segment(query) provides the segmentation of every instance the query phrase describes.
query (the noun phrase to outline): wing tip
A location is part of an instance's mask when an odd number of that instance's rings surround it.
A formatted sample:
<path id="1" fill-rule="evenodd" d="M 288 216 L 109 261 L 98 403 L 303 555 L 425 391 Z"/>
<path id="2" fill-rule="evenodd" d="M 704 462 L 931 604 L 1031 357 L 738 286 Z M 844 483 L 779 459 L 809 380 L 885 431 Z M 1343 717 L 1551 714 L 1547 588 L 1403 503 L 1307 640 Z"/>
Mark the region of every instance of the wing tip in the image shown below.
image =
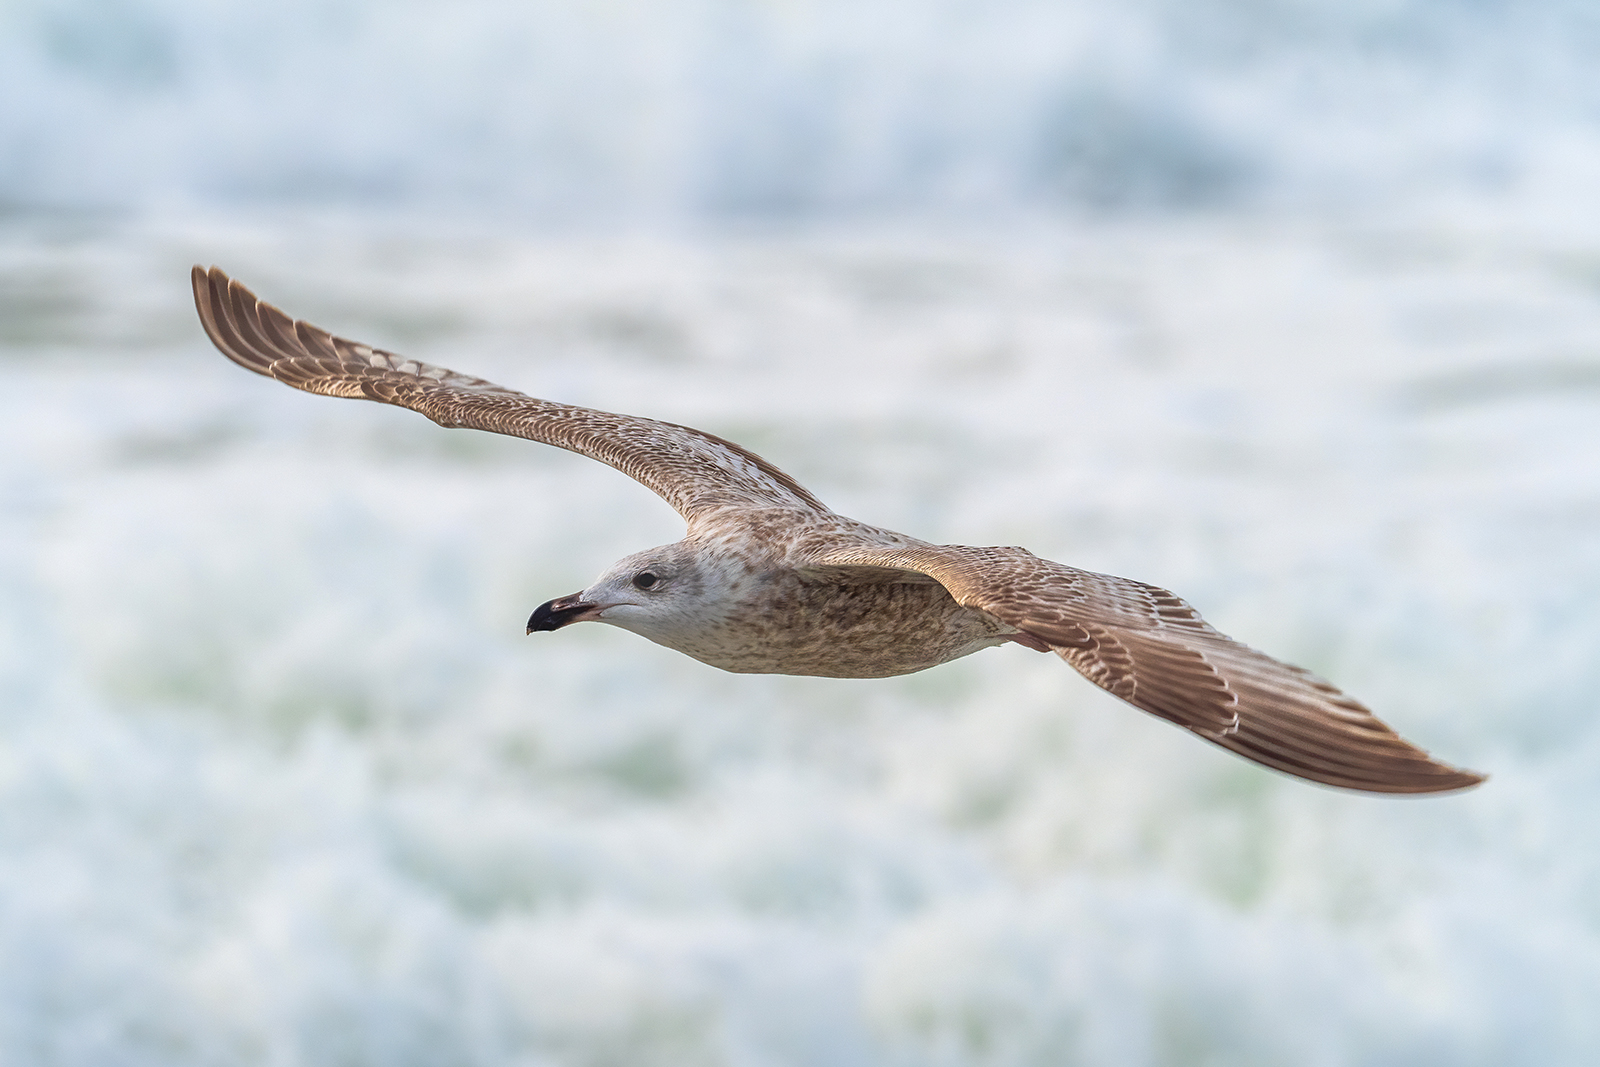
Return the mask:
<path id="1" fill-rule="evenodd" d="M 1478 787 L 1489 779 L 1490 775 L 1458 768 L 1432 759 L 1418 751 L 1418 757 L 1396 766 L 1363 768 L 1313 765 L 1305 762 L 1283 760 L 1260 752 L 1243 751 L 1223 741 L 1219 745 L 1252 762 L 1296 779 L 1346 791 L 1375 795 L 1409 795 L 1422 796 L 1458 794 Z"/>
<path id="2" fill-rule="evenodd" d="M 251 324 L 247 320 L 250 313 L 259 311 L 259 302 L 253 293 L 214 265 L 210 269 L 196 263 L 191 270 L 191 282 L 197 312 L 204 330 L 217 349 L 239 366 L 271 378 L 271 367 L 276 357 L 271 351 L 264 351 L 251 340 Z"/>
<path id="3" fill-rule="evenodd" d="M 1415 789 L 1405 791 L 1425 794 L 1459 793 L 1475 788 L 1488 780 L 1490 775 L 1454 767 L 1444 764 L 1435 762 L 1431 765 L 1440 771 L 1437 782 L 1426 782 Z"/>

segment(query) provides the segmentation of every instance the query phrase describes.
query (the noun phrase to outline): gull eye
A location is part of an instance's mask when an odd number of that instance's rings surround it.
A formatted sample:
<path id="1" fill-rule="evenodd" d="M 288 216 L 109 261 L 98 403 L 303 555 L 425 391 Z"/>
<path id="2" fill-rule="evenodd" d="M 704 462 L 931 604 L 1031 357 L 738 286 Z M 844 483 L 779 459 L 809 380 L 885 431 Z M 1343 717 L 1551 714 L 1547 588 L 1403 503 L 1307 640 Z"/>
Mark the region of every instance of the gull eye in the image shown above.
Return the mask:
<path id="1" fill-rule="evenodd" d="M 644 571 L 635 576 L 632 583 L 636 587 L 642 589 L 648 589 L 657 583 L 658 577 L 650 571 Z"/>

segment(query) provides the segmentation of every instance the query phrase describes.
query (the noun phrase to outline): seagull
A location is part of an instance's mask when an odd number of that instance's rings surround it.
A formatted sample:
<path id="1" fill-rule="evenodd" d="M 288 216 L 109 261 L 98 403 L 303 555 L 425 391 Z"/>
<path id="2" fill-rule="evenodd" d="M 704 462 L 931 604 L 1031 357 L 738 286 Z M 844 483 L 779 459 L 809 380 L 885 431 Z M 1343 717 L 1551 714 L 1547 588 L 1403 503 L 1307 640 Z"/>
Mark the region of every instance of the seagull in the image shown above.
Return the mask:
<path id="1" fill-rule="evenodd" d="M 1485 777 L 1434 760 L 1332 684 L 1244 645 L 1214 629 L 1183 599 L 1156 586 L 1052 562 L 1021 548 L 938 545 L 838 515 L 776 466 L 736 444 L 692 427 L 553 402 L 336 336 L 270 306 L 218 268 L 195 267 L 191 276 L 199 318 L 215 346 L 237 365 L 310 393 L 376 401 L 416 410 L 444 427 L 484 430 L 557 446 L 613 466 L 661 496 L 688 524 L 683 540 L 623 557 L 586 589 L 550 600 L 533 610 L 526 633 L 554 631 L 584 621 L 608 623 L 729 672 L 879 679 L 919 671 L 1010 642 L 1058 655 L 1096 686 L 1243 758 L 1293 776 L 1342 789 L 1387 794 L 1436 793 L 1472 788 Z"/>

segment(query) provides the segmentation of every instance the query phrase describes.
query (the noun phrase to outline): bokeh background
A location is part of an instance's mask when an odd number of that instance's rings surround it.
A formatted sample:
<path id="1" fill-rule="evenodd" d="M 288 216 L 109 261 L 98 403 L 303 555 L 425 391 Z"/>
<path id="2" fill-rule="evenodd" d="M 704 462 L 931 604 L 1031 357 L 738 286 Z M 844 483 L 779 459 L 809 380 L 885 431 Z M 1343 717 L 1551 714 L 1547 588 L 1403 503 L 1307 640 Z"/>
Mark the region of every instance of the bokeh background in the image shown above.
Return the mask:
<path id="1" fill-rule="evenodd" d="M 0 5 L 0 1062 L 34 1067 L 472 1067 L 1593 1064 L 1600 1056 L 1600 656 L 1600 14 L 1581 0 L 749 0 L 485 2 L 9 0 Z M 1008 647 L 898 681 L 728 676 L 604 626 L 523 637 L 528 611 L 682 528 L 667 506 L 607 467 L 527 443 L 443 430 L 408 412 L 310 397 L 238 371 L 208 346 L 189 307 L 187 268 L 217 262 L 281 306 L 337 332 L 553 398 L 697 425 L 755 447 L 843 512 L 939 541 L 1003 545 L 1176 588 L 1225 631 L 1332 678 L 1441 757 L 1494 775 L 1464 796 L 1394 801 L 1323 790 L 1257 769 L 1119 704 L 1051 658 Z"/>

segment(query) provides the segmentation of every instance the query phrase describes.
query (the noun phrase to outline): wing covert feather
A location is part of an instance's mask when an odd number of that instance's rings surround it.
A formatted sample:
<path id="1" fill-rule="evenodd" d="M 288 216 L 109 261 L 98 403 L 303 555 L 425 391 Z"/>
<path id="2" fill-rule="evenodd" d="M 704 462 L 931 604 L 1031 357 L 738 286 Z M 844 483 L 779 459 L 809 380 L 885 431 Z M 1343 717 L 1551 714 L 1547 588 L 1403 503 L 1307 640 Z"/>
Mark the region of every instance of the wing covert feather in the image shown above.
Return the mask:
<path id="1" fill-rule="evenodd" d="M 691 523 L 709 512 L 728 507 L 781 508 L 831 515 L 827 508 L 784 472 L 742 447 L 690 427 L 541 400 L 485 380 L 421 362 L 334 335 L 283 313 L 216 268 L 195 267 L 191 273 L 197 310 L 208 335 L 219 350 L 242 367 L 314 394 L 372 400 L 417 410 L 442 426 L 481 429 L 553 445 L 607 463 L 655 491 Z"/>
<path id="2" fill-rule="evenodd" d="M 1175 723 L 1236 754 L 1289 774 L 1341 788 L 1384 793 L 1426 793 L 1464 789 L 1483 781 L 1483 776 L 1442 764 L 1402 738 L 1357 701 L 1310 672 L 1274 659 L 1220 633 L 1179 597 L 1163 589 L 1127 579 L 1085 571 L 1038 558 L 1025 549 L 954 546 L 882 546 L 863 538 L 859 544 L 838 545 L 813 553 L 812 563 L 834 566 L 878 566 L 918 571 L 941 581 L 960 605 L 984 611 L 1044 642 L 1092 682 L 1137 707 Z"/>

